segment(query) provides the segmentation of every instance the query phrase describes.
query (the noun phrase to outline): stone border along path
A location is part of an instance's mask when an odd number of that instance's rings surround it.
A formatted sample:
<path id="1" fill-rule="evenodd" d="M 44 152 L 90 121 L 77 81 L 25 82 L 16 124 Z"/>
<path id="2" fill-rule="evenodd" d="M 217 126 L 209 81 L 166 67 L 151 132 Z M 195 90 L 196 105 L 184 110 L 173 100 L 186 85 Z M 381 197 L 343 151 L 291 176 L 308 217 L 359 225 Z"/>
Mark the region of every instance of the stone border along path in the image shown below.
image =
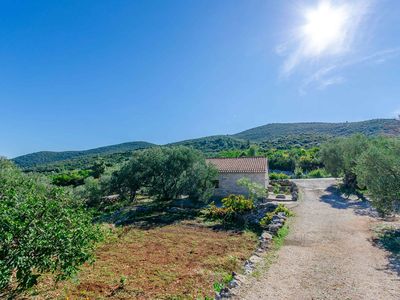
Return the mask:
<path id="1" fill-rule="evenodd" d="M 261 270 L 262 274 L 257 278 L 247 275 L 240 287 L 230 299 L 353 299 L 400 299 L 400 275 L 389 267 L 388 253 L 372 244 L 372 228 L 377 225 L 380 221 L 370 215 L 371 209 L 364 203 L 349 202 L 338 195 L 333 187 L 337 181 L 333 179 L 317 179 L 315 180 L 296 180 L 303 195 L 299 204 L 294 210 L 296 215 L 291 223 L 289 234 L 283 246 L 278 253 L 278 259 L 266 270 Z"/>

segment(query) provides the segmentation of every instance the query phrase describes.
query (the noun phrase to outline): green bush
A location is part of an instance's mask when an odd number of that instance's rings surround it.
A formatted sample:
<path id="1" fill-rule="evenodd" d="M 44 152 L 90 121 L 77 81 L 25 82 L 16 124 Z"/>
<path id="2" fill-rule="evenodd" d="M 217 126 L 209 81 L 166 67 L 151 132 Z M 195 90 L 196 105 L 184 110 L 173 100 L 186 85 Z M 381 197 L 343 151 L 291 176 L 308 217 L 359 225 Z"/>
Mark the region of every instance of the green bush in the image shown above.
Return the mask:
<path id="1" fill-rule="evenodd" d="M 330 177 L 330 174 L 324 169 L 315 169 L 317 170 L 313 170 L 308 173 L 307 172 L 306 178 L 325 178 Z"/>
<path id="2" fill-rule="evenodd" d="M 65 189 L 48 185 L 37 176 L 25 175 L 8 163 L 0 160 L 0 298 L 14 298 L 17 293 L 24 291 L 37 284 L 38 277 L 45 273 L 52 273 L 58 281 L 70 277 L 76 273 L 82 264 L 92 259 L 95 243 L 101 237 L 98 228 L 92 225 L 92 217 L 86 213 L 81 204 Z"/>
<path id="3" fill-rule="evenodd" d="M 250 199 L 255 200 L 264 198 L 267 195 L 266 188 L 260 184 L 252 181 L 248 178 L 244 177 L 237 180 L 237 185 L 243 187 L 248 191 Z"/>
<path id="4" fill-rule="evenodd" d="M 379 233 L 378 238 L 377 240 L 379 244 L 387 250 L 397 255 L 400 255 L 400 229 L 394 228 L 386 228 L 382 230 Z"/>
<path id="5" fill-rule="evenodd" d="M 227 197 L 222 199 L 222 207 L 217 207 L 213 201 L 204 212 L 204 216 L 209 219 L 217 220 L 217 219 L 225 221 L 231 221 L 236 219 L 240 216 L 254 209 L 254 203 L 252 199 L 247 199 L 242 195 L 230 195 Z"/>
<path id="6" fill-rule="evenodd" d="M 289 217 L 294 215 L 292 211 L 290 211 L 287 207 L 282 204 L 278 204 L 278 206 L 274 211 L 267 213 L 266 214 L 260 221 L 260 225 L 263 226 L 265 226 L 269 224 L 272 220 L 273 216 L 281 212 L 285 213 L 286 216 Z"/>
<path id="7" fill-rule="evenodd" d="M 303 169 L 300 167 L 296 167 L 294 171 L 294 178 L 303 178 Z"/>
<path id="8" fill-rule="evenodd" d="M 87 178 L 91 175 L 92 171 L 88 170 L 73 170 L 75 171 L 71 171 L 63 173 L 62 173 L 52 176 L 52 182 L 54 185 L 61 186 L 75 186 L 83 185 L 86 178 Z"/>
<path id="9" fill-rule="evenodd" d="M 269 174 L 269 179 L 272 180 L 281 180 L 290 179 L 290 176 L 286 174 L 282 173 L 275 173 L 273 172 Z"/>

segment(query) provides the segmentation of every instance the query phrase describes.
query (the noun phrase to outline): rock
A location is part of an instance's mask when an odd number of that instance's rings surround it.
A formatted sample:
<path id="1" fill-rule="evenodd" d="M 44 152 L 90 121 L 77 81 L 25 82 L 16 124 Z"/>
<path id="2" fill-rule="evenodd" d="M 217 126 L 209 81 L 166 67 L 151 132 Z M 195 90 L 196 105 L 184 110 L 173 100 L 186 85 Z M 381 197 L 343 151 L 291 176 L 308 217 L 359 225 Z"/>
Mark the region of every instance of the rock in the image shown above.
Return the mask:
<path id="1" fill-rule="evenodd" d="M 269 225 L 268 226 L 268 231 L 272 233 L 272 234 L 276 234 L 278 230 L 282 227 L 282 223 L 274 223 Z"/>
<path id="2" fill-rule="evenodd" d="M 254 265 L 248 260 L 247 260 L 244 265 L 244 274 L 248 274 L 252 273 L 253 269 L 254 269 Z"/>
<path id="3" fill-rule="evenodd" d="M 230 291 L 228 288 L 223 288 L 220 293 L 220 295 L 222 299 L 225 298 L 229 298 L 231 296 L 231 292 Z"/>
<path id="4" fill-rule="evenodd" d="M 262 252 L 263 248 L 264 250 L 268 248 L 272 240 L 272 235 L 265 231 L 264 231 L 260 237 L 260 248 L 262 248 L 257 250 L 261 250 L 257 252 Z"/>
<path id="5" fill-rule="evenodd" d="M 274 215 L 272 218 L 271 223 L 275 223 L 282 222 L 282 218 L 277 215 Z"/>
<path id="6" fill-rule="evenodd" d="M 272 240 L 273 237 L 272 236 L 270 233 L 264 231 L 261 236 L 262 239 L 265 240 Z"/>
<path id="7" fill-rule="evenodd" d="M 182 211 L 183 210 L 177 207 L 170 207 L 169 209 L 168 207 L 168 212 L 174 213 L 178 213 Z"/>
<path id="8" fill-rule="evenodd" d="M 280 224 L 278 225 L 282 226 L 284 222 L 285 221 L 281 219 L 277 217 L 278 218 L 273 218 L 270 224 L 270 225 L 275 224 Z"/>
<path id="9" fill-rule="evenodd" d="M 231 288 L 235 288 L 239 286 L 240 284 L 240 282 L 238 280 L 234 279 L 232 280 L 228 283 L 228 287 Z"/>
<path id="10" fill-rule="evenodd" d="M 260 262 L 263 259 L 260 256 L 256 255 L 252 255 L 249 259 L 249 260 L 253 266 Z"/>
<path id="11" fill-rule="evenodd" d="M 285 213 L 283 212 L 278 212 L 277 217 L 281 219 L 286 220 L 287 218 Z"/>

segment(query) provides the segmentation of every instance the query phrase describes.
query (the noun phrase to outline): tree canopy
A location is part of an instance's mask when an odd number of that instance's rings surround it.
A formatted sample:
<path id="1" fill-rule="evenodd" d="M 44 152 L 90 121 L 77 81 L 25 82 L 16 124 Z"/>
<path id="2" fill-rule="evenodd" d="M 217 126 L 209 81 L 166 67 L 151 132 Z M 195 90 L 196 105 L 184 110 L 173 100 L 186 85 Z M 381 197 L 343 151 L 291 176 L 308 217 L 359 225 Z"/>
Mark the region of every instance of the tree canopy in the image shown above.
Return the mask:
<path id="1" fill-rule="evenodd" d="M 58 281 L 74 275 L 83 263 L 93 258 L 94 245 L 100 236 L 98 229 L 92 225 L 91 218 L 77 201 L 64 189 L 51 186 L 42 181 L 40 177 L 24 175 L 7 161 L 0 158 L 0 297 L 24 291 L 35 285 L 41 274 L 49 272 L 53 273 Z"/>
<path id="2" fill-rule="evenodd" d="M 133 200 L 139 188 L 143 190 L 149 195 L 159 199 L 168 200 L 176 198 L 182 195 L 187 195 L 195 199 L 207 199 L 211 194 L 213 187 L 212 181 L 216 175 L 216 170 L 211 166 L 207 164 L 201 153 L 188 147 L 179 146 L 177 147 L 160 147 L 148 149 L 134 153 L 130 161 L 119 170 L 114 173 L 111 179 L 111 185 L 118 193 L 128 195 Z"/>
<path id="3" fill-rule="evenodd" d="M 325 166 L 326 170 L 335 176 L 343 176 L 343 188 L 348 193 L 357 193 L 361 189 L 366 189 L 366 193 L 372 199 L 372 203 L 381 214 L 387 214 L 398 209 L 400 202 L 400 143 L 399 139 L 386 137 L 368 138 L 361 135 L 356 135 L 351 137 L 338 139 L 323 145 L 321 149 L 321 159 Z"/>

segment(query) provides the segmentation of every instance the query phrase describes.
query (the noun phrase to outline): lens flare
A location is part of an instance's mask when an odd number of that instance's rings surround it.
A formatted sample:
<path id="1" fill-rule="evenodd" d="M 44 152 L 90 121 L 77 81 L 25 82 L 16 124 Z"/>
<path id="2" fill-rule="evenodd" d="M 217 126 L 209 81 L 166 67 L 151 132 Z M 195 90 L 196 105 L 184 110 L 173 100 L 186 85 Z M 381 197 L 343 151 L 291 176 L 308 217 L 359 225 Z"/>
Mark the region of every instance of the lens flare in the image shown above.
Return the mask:
<path id="1" fill-rule="evenodd" d="M 350 17 L 350 13 L 346 5 L 338 6 L 333 6 L 329 1 L 322 1 L 316 8 L 305 11 L 305 18 L 306 22 L 301 31 L 304 41 L 305 52 L 309 55 L 316 56 L 328 52 L 337 52 L 341 49 L 343 49 L 342 45 Z"/>

